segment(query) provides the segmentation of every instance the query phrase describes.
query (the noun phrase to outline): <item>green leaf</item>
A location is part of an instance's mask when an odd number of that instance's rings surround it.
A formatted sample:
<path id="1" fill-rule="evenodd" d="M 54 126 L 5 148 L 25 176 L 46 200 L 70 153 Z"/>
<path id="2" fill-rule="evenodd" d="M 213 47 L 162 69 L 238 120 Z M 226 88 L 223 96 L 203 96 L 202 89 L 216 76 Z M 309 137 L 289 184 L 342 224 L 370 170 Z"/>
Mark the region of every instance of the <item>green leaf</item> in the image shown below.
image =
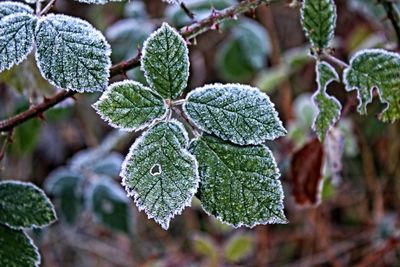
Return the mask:
<path id="1" fill-rule="evenodd" d="M 198 88 L 188 94 L 183 109 L 186 114 L 195 125 L 205 132 L 214 134 L 219 137 L 237 144 L 259 144 L 267 140 L 272 140 L 287 134 L 272 103 L 267 95 L 261 92 L 256 88 L 244 85 L 236 84 L 214 84 Z"/>
<path id="2" fill-rule="evenodd" d="M 27 58 L 28 54 L 32 51 L 33 47 L 33 28 L 36 21 L 36 17 L 30 14 L 17 13 L 10 15 L 6 16 L 0 20 L 0 72 L 9 69 L 13 66 L 20 63 Z"/>
<path id="3" fill-rule="evenodd" d="M 336 6 L 333 0 L 304 0 L 301 9 L 301 22 L 306 35 L 314 49 L 318 51 L 328 48 L 329 45 L 333 38 L 336 25 L 337 14 L 336 13 Z"/>
<path id="4" fill-rule="evenodd" d="M 18 13 L 33 14 L 34 11 L 30 7 L 26 5 L 21 3 L 8 1 L 3 1 L 5 2 L 0 2 L 0 20 L 9 15 Z"/>
<path id="5" fill-rule="evenodd" d="M 57 218 L 53 206 L 50 201 L 41 189 L 30 183 L 11 181 L 0 182 L 0 223 L 4 224 L 12 228 L 17 229 L 37 227 L 44 227 L 54 222 Z"/>
<path id="6" fill-rule="evenodd" d="M 156 119 L 160 119 L 166 116 L 167 112 L 167 107 L 162 98 L 157 94 L 153 92 L 148 88 L 135 81 L 124 80 L 124 81 L 115 83 L 108 87 L 97 103 L 96 102 L 93 106 L 104 120 L 108 122 L 112 126 L 116 128 L 120 128 L 127 131 L 135 131 L 143 129 L 153 123 Z"/>
<path id="7" fill-rule="evenodd" d="M 200 178 L 200 199 L 206 212 L 215 216 L 223 222 L 227 223 L 235 227 L 245 226 L 252 227 L 259 224 L 278 223 L 286 223 L 287 221 L 283 212 L 283 200 L 284 196 L 279 178 L 280 174 L 273 156 L 270 150 L 265 146 L 260 145 L 256 146 L 243 146 L 235 145 L 212 136 L 207 135 L 195 140 L 191 143 L 190 150 L 195 156 L 198 162 Z"/>
<path id="8" fill-rule="evenodd" d="M 129 208 L 129 199 L 120 185 L 116 185 L 109 177 L 102 177 L 99 181 L 95 182 L 89 190 L 88 198 L 90 210 L 94 213 L 96 220 L 113 230 L 128 233 L 130 232 L 130 220 L 131 216 Z"/>
<path id="9" fill-rule="evenodd" d="M 174 99 L 181 95 L 187 85 L 189 74 L 189 63 L 188 50 L 185 41 L 176 30 L 171 27 L 166 23 L 162 23 L 164 24 L 145 41 L 143 49 L 143 54 L 141 63 L 142 70 L 144 70 L 147 81 L 151 87 L 159 93 L 163 98 Z"/>
<path id="10" fill-rule="evenodd" d="M 121 170 L 121 167 L 123 160 L 122 154 L 114 152 L 107 155 L 106 156 L 99 159 L 94 162 L 90 169 L 96 173 L 106 175 L 112 177 L 118 177 Z"/>
<path id="11" fill-rule="evenodd" d="M 36 40 L 37 46 L 36 57 L 39 68 L 43 76 L 53 85 L 64 89 L 82 92 L 102 91 L 108 86 L 109 70 L 111 65 L 110 54 L 111 52 L 110 47 L 103 35 L 87 22 L 80 19 L 68 16 L 51 14 L 41 18 L 38 22 L 36 29 Z"/>
<path id="12" fill-rule="evenodd" d="M 230 262 L 232 263 L 236 263 L 243 260 L 250 255 L 254 248 L 254 245 L 255 241 L 253 235 L 250 234 L 238 233 L 230 237 L 225 246 L 224 251 L 225 258 Z"/>
<path id="13" fill-rule="evenodd" d="M 82 183 L 84 179 L 81 175 L 75 172 L 68 169 L 61 168 L 56 170 L 49 175 L 46 179 L 45 184 L 45 190 L 50 194 L 54 196 L 54 203 L 58 211 L 60 211 L 61 217 L 64 220 L 69 224 L 74 224 L 83 209 Z"/>
<path id="14" fill-rule="evenodd" d="M 33 243 L 31 239 L 27 234 L 20 230 L 14 230 L 0 224 L 0 266 L 7 267 L 34 267 L 39 266 L 40 262 L 40 255 L 37 248 Z"/>
<path id="15" fill-rule="evenodd" d="M 191 200 L 198 187 L 198 178 L 197 163 L 195 159 L 186 149 L 188 138 L 187 134 L 182 124 L 177 121 L 159 123 L 146 132 L 139 138 L 135 142 L 130 149 L 130 151 L 123 164 L 121 175 L 125 186 L 129 196 L 134 196 L 135 202 L 139 209 L 145 211 L 149 218 L 153 218 L 157 222 L 165 229 L 168 229 L 170 221 L 174 216 L 181 213 L 185 207 L 191 205 Z"/>
<path id="16" fill-rule="evenodd" d="M 218 260 L 218 246 L 210 236 L 202 234 L 196 234 L 193 239 L 193 247 L 195 252 L 199 254 L 208 258 L 213 264 L 208 265 L 210 266 L 217 266 Z"/>
<path id="17" fill-rule="evenodd" d="M 313 97 L 314 103 L 318 106 L 319 110 L 315 119 L 312 126 L 313 130 L 317 132 L 318 137 L 322 143 L 327 133 L 335 123 L 339 120 L 340 116 L 340 112 L 342 107 L 339 101 L 335 97 L 329 96 L 326 92 L 327 87 L 331 82 L 340 80 L 336 71 L 332 66 L 325 62 L 317 62 L 316 69 L 318 88 Z"/>
<path id="18" fill-rule="evenodd" d="M 367 114 L 367 106 L 372 100 L 372 92 L 373 88 L 377 88 L 381 102 L 387 104 L 386 108 L 382 112 L 379 117 L 385 122 L 393 122 L 400 118 L 400 77 L 399 73 L 400 65 L 400 55 L 397 53 L 389 52 L 382 49 L 368 49 L 357 52 L 352 58 L 350 62 L 350 66 L 346 68 L 343 74 L 343 78 L 347 91 L 357 90 L 358 100 L 359 100 L 358 111 L 361 114 Z"/>

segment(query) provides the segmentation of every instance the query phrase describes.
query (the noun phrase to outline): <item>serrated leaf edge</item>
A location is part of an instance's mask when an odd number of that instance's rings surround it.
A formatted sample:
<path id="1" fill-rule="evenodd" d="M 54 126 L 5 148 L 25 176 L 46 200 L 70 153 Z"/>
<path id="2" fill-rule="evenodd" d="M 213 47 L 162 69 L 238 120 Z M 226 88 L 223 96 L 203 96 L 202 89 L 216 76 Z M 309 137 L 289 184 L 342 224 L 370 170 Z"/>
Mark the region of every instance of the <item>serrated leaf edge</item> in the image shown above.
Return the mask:
<path id="1" fill-rule="evenodd" d="M 386 104 L 386 106 L 381 112 L 382 115 L 385 111 L 389 109 L 390 103 L 382 98 L 381 89 L 378 85 L 374 84 L 370 88 L 366 89 L 369 90 L 371 96 L 368 100 L 363 103 L 363 100 L 361 98 L 360 89 L 363 89 L 355 86 L 351 86 L 346 78 L 348 73 L 353 67 L 353 63 L 356 58 L 364 54 L 373 53 L 380 53 L 398 58 L 400 61 L 400 56 L 398 53 L 392 52 L 382 49 L 363 49 L 354 54 L 350 60 L 349 65 L 343 72 L 343 82 L 345 86 L 345 90 L 349 92 L 355 90 L 357 91 L 357 97 L 358 101 L 357 110 L 360 114 L 365 115 L 367 114 L 367 105 L 373 101 L 373 91 L 375 87 L 381 102 L 382 103 Z M 365 110 L 363 110 L 363 104 L 365 105 Z"/>
<path id="2" fill-rule="evenodd" d="M 22 230 L 35 228 L 36 229 L 42 229 L 50 225 L 56 221 L 58 220 L 58 218 L 53 204 L 44 192 L 43 190 L 31 183 L 24 182 L 11 180 L 0 181 L 0 187 L 5 184 L 10 184 L 21 185 L 26 187 L 30 187 L 34 189 L 40 193 L 43 197 L 44 201 L 50 206 L 54 214 L 55 219 L 46 224 L 40 225 L 32 224 L 32 226 L 28 227 L 20 227 L 11 225 L 7 223 L 0 222 L 0 224 L 6 225 L 7 226 L 12 229 L 17 230 Z"/>
<path id="3" fill-rule="evenodd" d="M 241 227 L 243 226 L 247 227 L 251 229 L 258 225 L 280 224 L 287 224 L 290 222 L 289 221 L 286 217 L 282 209 L 283 216 L 284 216 L 286 220 L 279 221 L 269 220 L 262 222 L 255 222 L 252 224 L 241 223 L 237 224 L 236 225 L 229 222 L 224 221 L 222 217 L 223 216 L 212 214 L 206 210 L 204 206 L 202 201 L 200 199 L 202 209 L 208 216 L 216 218 L 216 219 L 222 223 L 230 226 L 236 229 Z M 272 158 L 273 159 L 273 163 L 277 176 L 276 180 L 278 180 L 280 186 L 279 191 L 282 197 L 279 204 L 281 204 L 284 209 L 284 202 L 283 202 L 285 197 L 282 184 L 280 179 L 279 178 L 281 175 L 280 171 L 277 165 L 276 160 L 271 150 L 265 145 L 257 145 L 263 147 Z M 194 138 L 190 141 L 189 147 L 194 142 L 200 139 L 201 137 L 202 136 Z"/>
<path id="4" fill-rule="evenodd" d="M 280 129 L 280 134 L 271 136 L 273 135 L 268 134 L 268 136 L 257 142 L 256 140 L 248 140 L 247 142 L 237 143 L 239 142 L 234 142 L 225 137 L 218 136 L 220 139 L 231 142 L 235 144 L 242 145 L 258 145 L 262 143 L 266 140 L 273 140 L 286 135 L 288 131 L 284 127 L 282 122 L 279 117 L 279 115 L 275 108 L 275 104 L 270 100 L 269 96 L 257 88 L 247 85 L 236 83 L 229 83 L 225 84 L 217 83 L 212 84 L 208 84 L 197 88 L 193 90 L 188 93 L 182 106 L 183 111 L 190 121 L 197 127 L 204 132 L 216 136 L 213 132 L 207 130 L 196 122 L 190 115 L 186 108 L 189 98 L 194 94 L 200 93 L 209 89 L 215 89 L 215 87 L 239 87 L 244 90 L 249 90 L 254 91 L 258 93 L 264 97 L 264 98 L 271 106 L 273 108 L 271 116 L 273 116 L 276 120 Z"/>
<path id="5" fill-rule="evenodd" d="M 340 111 L 342 108 L 342 106 L 340 102 L 334 97 L 326 93 L 327 86 L 332 82 L 335 81 L 339 81 L 339 76 L 335 69 L 329 64 L 325 62 L 317 62 L 316 67 L 315 65 L 316 79 L 318 85 L 318 89 L 314 92 L 312 96 L 312 100 L 313 104 L 317 107 L 318 111 L 316 115 L 313 120 L 312 126 L 312 130 L 316 132 L 317 132 L 316 125 L 316 123 L 317 119 L 321 112 L 321 110 L 316 100 L 317 94 L 322 93 L 325 97 L 334 102 L 340 107 Z M 327 81 L 325 86 L 323 88 L 320 82 L 320 74 L 318 66 L 320 64 L 322 64 L 329 68 L 334 74 L 336 78 L 331 78 Z M 334 123 L 329 125 L 327 132 L 329 132 L 332 128 L 334 124 Z M 335 117 L 336 121 L 340 118 L 340 113 L 339 116 Z"/>
<path id="6" fill-rule="evenodd" d="M 200 181 L 200 178 L 198 170 L 198 164 L 197 160 L 194 155 L 190 154 L 187 148 L 189 144 L 189 139 L 188 134 L 182 123 L 175 119 L 172 119 L 167 122 L 176 124 L 181 130 L 185 139 L 185 146 L 181 149 L 181 153 L 193 159 L 194 164 L 195 176 L 195 186 L 189 192 L 187 200 L 182 206 L 181 208 L 176 210 L 167 217 L 165 221 L 157 218 L 149 213 L 148 214 L 148 209 L 139 203 L 139 194 L 133 189 L 128 186 L 126 182 L 127 176 L 127 167 L 129 160 L 137 150 L 137 148 L 144 138 L 148 136 L 148 131 L 144 132 L 140 137 L 138 137 L 130 148 L 129 151 L 122 164 L 120 175 L 123 178 L 121 183 L 125 188 L 128 197 L 133 197 L 136 205 L 139 211 L 145 211 L 148 219 L 152 219 L 161 225 L 164 230 L 168 230 L 170 222 L 174 217 L 181 214 L 186 207 L 190 207 L 193 197 L 198 190 Z"/>
<path id="7" fill-rule="evenodd" d="M 110 55 L 111 57 L 111 47 L 110 45 L 102 33 L 98 30 L 91 24 L 87 21 L 76 17 L 60 14 L 49 14 L 42 17 L 37 21 L 35 29 L 35 37 L 37 33 L 40 26 L 43 21 L 48 20 L 54 19 L 57 17 L 63 17 L 74 20 L 78 22 L 82 23 L 91 28 L 95 34 L 99 36 L 99 37 L 105 44 L 106 48 L 105 55 L 107 58 L 106 70 L 107 82 L 102 86 L 106 87 L 108 85 L 108 81 L 110 77 L 110 69 L 112 65 Z M 56 83 L 51 80 L 47 79 L 44 72 L 41 67 L 39 63 L 39 55 L 36 50 L 35 55 L 36 64 L 40 72 L 42 77 L 52 85 L 56 87 L 56 88 L 60 88 Z M 80 89 L 74 88 L 61 88 L 68 91 L 72 90 L 80 93 L 89 92 L 93 92 L 100 91 L 95 89 L 89 88 Z"/>
<path id="8" fill-rule="evenodd" d="M 0 73 L 4 71 L 9 70 L 13 67 L 20 64 L 21 63 L 26 60 L 29 55 L 32 51 L 34 47 L 34 37 L 35 33 L 33 28 L 32 30 L 33 35 L 32 33 L 31 45 L 28 52 L 22 57 L 14 63 L 9 65 L 2 69 L 0 67 Z M 8 15 L 4 17 L 0 20 L 0 24 L 4 23 L 8 22 L 7 21 L 19 16 L 29 16 L 33 22 L 38 19 L 33 15 L 32 14 L 19 12 L 20 13 L 16 13 Z"/>
<path id="9" fill-rule="evenodd" d="M 316 45 L 310 36 L 310 32 L 307 30 L 306 29 L 303 24 L 304 18 L 304 7 L 307 1 L 316 1 L 314 0 L 304 0 L 301 6 L 300 10 L 301 24 L 305 34 L 310 43 L 313 48 L 319 48 L 317 44 Z M 337 19 L 337 8 L 335 2 L 332 0 L 328 0 L 331 2 L 334 9 L 334 22 L 333 31 L 330 33 L 328 38 L 329 38 L 328 45 L 329 47 L 329 43 L 331 43 L 334 37 L 334 32 L 336 27 Z M 310 53 L 308 54 L 313 57 L 315 56 Z M 323 46 L 321 49 L 325 49 Z M 320 1 L 322 0 L 317 0 Z"/>
<path id="10" fill-rule="evenodd" d="M 188 78 L 190 75 L 190 66 L 189 51 L 185 40 L 182 36 L 175 28 L 171 27 L 168 23 L 164 22 L 163 22 L 162 26 L 152 33 L 150 35 L 144 42 L 143 44 L 142 55 L 141 59 L 146 58 L 148 43 L 151 41 L 166 28 L 175 33 L 184 45 L 185 51 L 184 55 L 185 57 L 184 61 L 185 60 L 188 64 L 188 69 L 186 73 Z M 141 60 L 141 63 L 140 70 L 143 71 L 146 80 L 151 88 L 155 88 L 156 87 L 151 80 L 148 74 L 145 70 L 144 62 L 145 61 Z"/>
<path id="11" fill-rule="evenodd" d="M 99 99 L 92 106 L 100 117 L 111 126 L 120 130 L 128 132 L 133 132 L 142 130 L 150 126 L 156 122 L 156 121 L 160 121 L 165 119 L 167 116 L 169 112 L 169 108 L 165 101 L 164 99 L 164 101 L 165 113 L 160 117 L 143 124 L 141 126 L 134 128 L 136 127 L 123 127 L 119 126 L 111 121 L 111 119 L 106 116 L 98 109 L 98 105 L 103 101 L 108 98 L 114 88 L 118 86 L 132 84 L 135 86 L 139 86 L 143 88 L 144 90 L 149 91 L 153 93 L 163 99 L 158 93 L 146 86 L 145 86 L 139 82 L 134 81 L 130 80 L 123 80 L 125 81 L 116 82 L 112 84 L 107 88 Z"/>

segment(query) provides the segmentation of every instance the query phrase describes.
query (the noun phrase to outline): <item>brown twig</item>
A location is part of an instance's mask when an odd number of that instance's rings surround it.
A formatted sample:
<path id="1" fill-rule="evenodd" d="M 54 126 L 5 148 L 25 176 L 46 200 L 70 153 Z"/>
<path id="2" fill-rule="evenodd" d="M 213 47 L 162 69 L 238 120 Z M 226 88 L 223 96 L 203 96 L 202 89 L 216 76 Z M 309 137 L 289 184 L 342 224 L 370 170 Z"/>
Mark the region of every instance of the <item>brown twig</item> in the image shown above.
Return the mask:
<path id="1" fill-rule="evenodd" d="M 195 19 L 195 16 L 193 12 L 182 2 L 181 1 L 180 6 L 181 8 L 188 17 L 193 20 Z"/>
<path id="2" fill-rule="evenodd" d="M 213 25 L 220 23 L 225 20 L 236 18 L 236 16 L 254 9 L 261 5 L 278 1 L 280 0 L 245 0 L 234 6 L 213 14 L 206 18 L 190 25 L 181 30 L 181 34 L 188 40 L 193 38 L 200 34 L 205 32 L 213 28 Z M 39 116 L 52 107 L 66 99 L 73 96 L 77 92 L 71 91 L 62 91 L 49 98 L 45 98 L 43 102 L 33 106 L 27 110 L 21 113 L 0 122 L 0 132 L 9 131 L 20 124 L 32 118 Z M 117 64 L 111 67 L 110 72 L 111 77 L 121 74 L 140 65 L 140 52 L 138 56 L 126 61 Z"/>
<path id="3" fill-rule="evenodd" d="M 396 5 L 393 1 L 385 0 L 380 0 L 381 5 L 382 5 L 386 12 L 388 18 L 391 22 L 395 31 L 398 41 L 398 46 L 400 46 L 400 13 Z"/>
<path id="4" fill-rule="evenodd" d="M 12 142 L 13 131 L 9 131 L 3 144 L 3 145 L 0 150 L 0 160 L 1 162 L 4 157 L 5 153 L 5 152 L 9 143 L 10 145 Z"/>

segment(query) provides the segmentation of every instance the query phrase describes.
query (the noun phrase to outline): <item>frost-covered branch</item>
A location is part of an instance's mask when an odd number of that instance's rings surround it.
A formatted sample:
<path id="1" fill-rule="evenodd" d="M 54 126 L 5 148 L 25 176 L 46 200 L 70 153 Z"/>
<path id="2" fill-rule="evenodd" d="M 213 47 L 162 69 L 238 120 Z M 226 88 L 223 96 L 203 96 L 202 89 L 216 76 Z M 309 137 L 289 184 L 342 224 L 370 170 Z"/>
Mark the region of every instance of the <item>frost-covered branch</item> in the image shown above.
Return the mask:
<path id="1" fill-rule="evenodd" d="M 236 5 L 217 12 L 213 12 L 210 16 L 204 19 L 187 26 L 181 30 L 181 33 L 187 40 L 192 39 L 200 34 L 212 29 L 220 23 L 228 19 L 234 19 L 239 15 L 257 8 L 257 7 L 261 5 L 279 1 L 280 0 L 245 0 Z M 49 98 L 45 98 L 43 102 L 33 106 L 27 110 L 3 121 L 0 121 L 0 132 L 10 131 L 17 126 L 32 118 L 37 117 L 42 115 L 42 113 L 68 98 L 76 94 L 76 91 L 64 91 L 64 90 Z M 111 67 L 110 72 L 111 77 L 123 73 L 140 65 L 140 52 L 137 57 L 121 62 Z"/>

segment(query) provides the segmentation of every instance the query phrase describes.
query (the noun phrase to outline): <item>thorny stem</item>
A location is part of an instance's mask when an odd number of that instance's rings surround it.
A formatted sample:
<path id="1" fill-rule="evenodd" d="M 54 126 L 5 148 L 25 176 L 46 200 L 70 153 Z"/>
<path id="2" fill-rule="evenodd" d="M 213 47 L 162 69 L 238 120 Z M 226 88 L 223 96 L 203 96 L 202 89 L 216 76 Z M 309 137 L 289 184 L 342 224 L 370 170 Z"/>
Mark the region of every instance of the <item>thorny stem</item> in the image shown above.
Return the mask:
<path id="1" fill-rule="evenodd" d="M 215 13 L 215 12 L 206 18 L 190 25 L 181 30 L 181 34 L 188 40 L 193 38 L 200 34 L 212 29 L 217 24 L 229 19 L 235 19 L 239 15 L 255 9 L 259 6 L 264 4 L 268 4 L 281 0 L 244 0 L 236 5 Z M 43 102 L 33 106 L 19 114 L 0 122 L 0 132 L 10 131 L 15 127 L 32 118 L 42 115 L 47 110 L 68 98 L 73 96 L 77 93 L 73 91 L 62 91 L 49 98 L 45 98 Z M 140 52 L 137 56 L 131 59 L 112 66 L 110 70 L 110 77 L 125 73 L 125 72 L 136 67 L 140 66 Z"/>
<path id="2" fill-rule="evenodd" d="M 190 19 L 194 20 L 195 18 L 195 16 L 193 12 L 182 2 L 181 1 L 180 6 L 181 8 Z"/>

